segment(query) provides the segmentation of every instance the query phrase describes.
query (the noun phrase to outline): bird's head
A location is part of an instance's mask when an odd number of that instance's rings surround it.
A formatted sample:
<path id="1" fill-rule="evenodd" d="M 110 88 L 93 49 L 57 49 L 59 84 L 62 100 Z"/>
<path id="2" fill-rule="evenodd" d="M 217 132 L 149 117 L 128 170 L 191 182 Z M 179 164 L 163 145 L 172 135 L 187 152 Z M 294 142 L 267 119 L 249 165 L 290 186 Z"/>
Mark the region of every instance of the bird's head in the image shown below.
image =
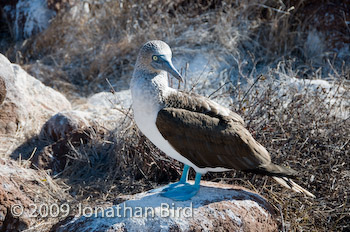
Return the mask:
<path id="1" fill-rule="evenodd" d="M 176 69 L 172 63 L 172 53 L 170 48 L 165 42 L 158 40 L 154 40 L 148 42 L 143 45 L 139 52 L 136 64 L 137 67 L 152 72 L 156 72 L 165 71 L 171 74 L 180 81 L 183 81 L 183 79 L 179 72 Z"/>

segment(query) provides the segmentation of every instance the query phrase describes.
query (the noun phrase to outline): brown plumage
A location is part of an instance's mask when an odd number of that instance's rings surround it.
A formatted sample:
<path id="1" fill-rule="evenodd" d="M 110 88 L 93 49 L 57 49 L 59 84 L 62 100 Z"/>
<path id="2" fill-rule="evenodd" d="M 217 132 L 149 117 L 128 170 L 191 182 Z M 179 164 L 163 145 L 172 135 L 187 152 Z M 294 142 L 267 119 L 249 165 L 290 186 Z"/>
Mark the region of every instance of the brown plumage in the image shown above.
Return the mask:
<path id="1" fill-rule="evenodd" d="M 293 189 L 298 192 L 303 192 L 308 195 L 314 197 L 313 195 L 289 179 L 296 176 L 297 172 L 292 169 L 271 163 L 271 159 L 269 154 L 263 146 L 255 140 L 246 128 L 242 119 L 239 115 L 227 109 L 204 97 L 194 94 L 190 94 L 183 92 L 175 92 L 163 99 L 163 107 L 158 113 L 156 123 L 157 127 L 162 135 L 173 147 L 176 151 L 189 160 L 199 168 L 213 168 L 220 167 L 228 169 L 233 169 L 276 177 L 275 178 L 280 184 Z"/>

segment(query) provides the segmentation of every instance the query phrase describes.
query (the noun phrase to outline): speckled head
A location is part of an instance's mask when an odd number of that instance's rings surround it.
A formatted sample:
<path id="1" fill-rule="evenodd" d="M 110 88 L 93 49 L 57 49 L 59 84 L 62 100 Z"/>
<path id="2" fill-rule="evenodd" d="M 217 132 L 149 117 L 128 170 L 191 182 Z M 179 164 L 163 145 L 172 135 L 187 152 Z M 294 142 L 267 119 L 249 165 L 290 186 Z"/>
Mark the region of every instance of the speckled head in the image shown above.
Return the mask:
<path id="1" fill-rule="evenodd" d="M 181 81 L 183 81 L 182 77 L 173 65 L 172 62 L 172 53 L 170 47 L 165 42 L 158 40 L 154 40 L 148 42 L 143 45 L 139 52 L 137 59 L 136 67 L 134 68 L 154 73 L 160 72 L 162 70 L 166 71 L 173 75 L 176 78 Z"/>

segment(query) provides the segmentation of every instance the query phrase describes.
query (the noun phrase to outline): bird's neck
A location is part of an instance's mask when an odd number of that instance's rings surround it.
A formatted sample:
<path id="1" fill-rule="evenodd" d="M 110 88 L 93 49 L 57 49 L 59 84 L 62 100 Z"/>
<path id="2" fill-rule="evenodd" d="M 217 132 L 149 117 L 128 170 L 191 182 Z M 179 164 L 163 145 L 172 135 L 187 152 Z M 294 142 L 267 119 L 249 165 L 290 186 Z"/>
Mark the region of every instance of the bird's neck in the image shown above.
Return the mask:
<path id="1" fill-rule="evenodd" d="M 138 106 L 142 105 L 143 109 L 155 110 L 153 109 L 161 107 L 163 101 L 164 95 L 169 89 L 168 84 L 168 80 L 166 71 L 161 71 L 158 73 L 153 73 L 138 69 L 135 69 L 130 85 L 133 101 L 133 106 Z M 137 109 L 133 107 L 135 112 Z"/>
<path id="2" fill-rule="evenodd" d="M 152 72 L 152 71 L 140 69 L 135 69 L 132 80 L 131 81 L 131 87 L 132 89 L 134 85 L 136 88 L 147 89 L 152 89 L 155 91 L 160 91 L 165 89 L 168 88 L 168 83 L 167 72 L 163 71 Z"/>

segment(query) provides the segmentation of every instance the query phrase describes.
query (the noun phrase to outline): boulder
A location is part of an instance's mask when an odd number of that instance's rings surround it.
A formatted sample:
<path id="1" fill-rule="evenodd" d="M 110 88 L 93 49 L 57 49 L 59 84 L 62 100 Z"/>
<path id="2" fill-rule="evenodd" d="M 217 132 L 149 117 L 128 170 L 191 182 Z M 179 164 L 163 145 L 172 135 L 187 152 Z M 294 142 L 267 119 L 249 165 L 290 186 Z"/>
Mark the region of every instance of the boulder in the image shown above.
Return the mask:
<path id="1" fill-rule="evenodd" d="M 39 225 L 43 218 L 38 215 L 38 207 L 35 211 L 35 206 L 40 207 L 41 204 L 45 204 L 49 205 L 55 203 L 65 200 L 69 198 L 63 191 L 59 189 L 57 185 L 43 172 L 38 172 L 20 165 L 16 162 L 2 158 L 0 158 L 0 231 L 22 231 L 38 223 Z"/>
<path id="2" fill-rule="evenodd" d="M 47 4 L 49 9 L 56 10 L 54 11 L 58 12 L 68 7 L 73 5 L 75 0 L 47 0 Z"/>
<path id="3" fill-rule="evenodd" d="M 8 1 L 3 1 L 0 5 L 2 9 L 2 15 L 0 21 L 3 25 L 7 25 L 7 31 L 13 39 L 17 40 L 27 38 L 42 31 L 48 27 L 51 19 L 56 15 L 55 11 L 48 8 L 48 2 L 41 0 L 12 0 Z"/>
<path id="4" fill-rule="evenodd" d="M 49 168 L 53 173 L 57 173 L 63 170 L 66 164 L 68 152 L 72 151 L 72 146 L 78 146 L 82 144 L 86 144 L 92 140 L 92 134 L 96 132 L 91 128 L 87 128 L 85 129 L 77 129 L 66 135 L 57 141 L 49 144 L 44 147 L 38 152 L 33 155 L 32 161 L 32 165 L 36 168 L 48 170 Z M 65 128 L 65 126 L 62 127 Z"/>
<path id="5" fill-rule="evenodd" d="M 122 124 L 126 124 L 130 122 L 131 118 L 129 111 L 132 102 L 130 90 L 125 90 L 118 92 L 113 93 L 107 92 L 101 92 L 93 95 L 87 99 L 86 103 L 81 105 L 77 106 L 77 110 L 83 111 L 87 113 L 85 116 L 86 120 L 89 121 L 90 125 L 94 125 L 100 128 L 104 128 L 110 131 L 114 131 L 122 127 Z"/>
<path id="6" fill-rule="evenodd" d="M 111 109 L 118 107 L 116 106 L 126 109 L 130 108 L 132 103 L 131 91 L 129 90 L 121 90 L 123 91 L 113 92 L 115 93 L 107 92 L 103 92 L 97 93 L 88 98 L 88 103 L 93 106 L 98 107 L 103 107 Z"/>
<path id="7" fill-rule="evenodd" d="M 59 141 L 60 139 L 64 139 L 68 137 L 74 131 L 80 129 L 84 129 L 90 126 L 90 125 L 86 118 L 89 116 L 87 112 L 73 110 L 71 111 L 66 111 L 60 112 L 51 117 L 44 125 L 41 130 L 40 134 L 40 138 L 43 140 Z"/>
<path id="8" fill-rule="evenodd" d="M 323 42 L 327 45 L 328 49 L 341 49 L 345 45 L 350 43 L 350 37 L 344 35 L 348 35 L 348 27 L 344 25 L 350 18 L 350 3 L 346 0 L 341 0 L 334 2 L 324 2 L 315 0 L 311 0 L 306 2 L 299 1 L 299 9 L 294 13 L 299 25 L 305 25 L 306 32 L 315 30 L 321 34 L 325 36 Z M 314 44 L 310 43 L 311 46 L 315 46 Z M 340 50 L 336 50 L 338 54 Z M 298 5 L 297 1 L 293 0 Z M 318 42 L 313 40 L 312 42 Z M 343 49 L 346 51 L 349 49 Z"/>
<path id="9" fill-rule="evenodd" d="M 0 154 L 3 155 L 11 154 L 14 149 L 27 138 L 37 135 L 44 124 L 50 117 L 58 112 L 71 109 L 71 104 L 64 96 L 50 87 L 46 86 L 36 79 L 28 74 L 19 66 L 15 64 L 11 64 L 7 58 L 0 54 L 0 75 L 6 86 L 6 96 L 3 102 L 0 106 Z"/>
<path id="10" fill-rule="evenodd" d="M 257 231 L 261 232 L 266 231 L 278 231 L 278 224 L 276 220 L 276 215 L 271 205 L 261 196 L 244 188 L 203 181 L 199 193 L 191 199 L 187 201 L 177 202 L 167 198 L 161 197 L 158 189 L 152 191 L 131 196 L 132 199 L 115 206 L 106 208 L 103 210 L 99 207 L 94 208 L 87 206 L 80 206 L 76 217 L 67 223 L 55 226 L 55 231 L 77 231 L 81 232 L 94 231 Z"/>
<path id="11" fill-rule="evenodd" d="M 6 88 L 5 80 L 0 76 L 0 105 L 2 104 L 6 96 L 7 91 Z"/>
<path id="12" fill-rule="evenodd" d="M 43 126 L 39 136 L 40 142 L 45 141 L 49 142 L 46 146 L 34 155 L 32 160 L 34 165 L 41 169 L 51 169 L 55 174 L 61 171 L 65 166 L 67 158 L 67 154 L 72 150 L 72 146 L 78 146 L 81 144 L 86 144 L 96 138 L 96 135 L 101 138 L 106 134 L 119 130 L 128 125 L 131 121 L 126 108 L 130 108 L 131 100 L 130 91 L 125 91 L 125 93 L 118 93 L 114 94 L 106 92 L 98 93 L 87 99 L 85 103 L 76 106 L 74 110 L 60 112 L 51 117 Z"/>

